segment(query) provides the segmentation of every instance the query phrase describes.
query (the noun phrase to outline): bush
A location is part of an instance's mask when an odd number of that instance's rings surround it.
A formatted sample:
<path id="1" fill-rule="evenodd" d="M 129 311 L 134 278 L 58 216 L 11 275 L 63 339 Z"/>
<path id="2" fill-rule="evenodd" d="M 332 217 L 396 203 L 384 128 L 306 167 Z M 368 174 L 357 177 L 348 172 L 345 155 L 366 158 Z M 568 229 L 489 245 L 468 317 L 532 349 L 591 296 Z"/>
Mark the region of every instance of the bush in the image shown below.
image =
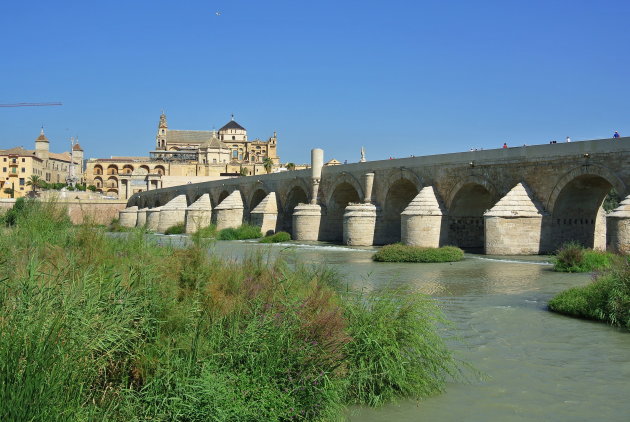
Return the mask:
<path id="1" fill-rule="evenodd" d="M 262 233 L 260 227 L 244 224 L 237 228 L 227 228 L 222 230 L 218 232 L 217 237 L 218 240 L 239 240 L 254 239 L 262 237 Z"/>
<path id="2" fill-rule="evenodd" d="M 558 250 L 554 259 L 554 271 L 563 272 L 590 272 L 610 268 L 615 261 L 619 259 L 617 255 L 607 252 L 594 250 L 585 248 L 577 242 L 570 242 L 565 244 Z"/>
<path id="3" fill-rule="evenodd" d="M 0 420 L 29 420 L 62 421 L 72 420 L 233 421 L 293 421 L 341 419 L 346 403 L 377 404 L 403 397 L 419 397 L 442 390 L 447 377 L 454 372 L 453 359 L 438 335 L 437 326 L 443 323 L 437 307 L 429 298 L 405 292 L 342 296 L 330 286 L 340 282 L 331 271 L 271 261 L 261 255 L 247 256 L 243 262 L 212 257 L 204 247 L 191 246 L 184 249 L 158 246 L 137 230 L 124 237 L 109 237 L 96 227 L 71 225 L 64 210 L 50 204 L 33 203 L 0 238 L 0 274 Z"/>
<path id="4" fill-rule="evenodd" d="M 555 312 L 577 317 L 603 321 L 615 326 L 620 326 L 630 330 L 630 267 L 627 261 L 620 260 L 615 263 L 610 270 L 596 277 L 594 281 L 586 286 L 572 288 L 557 295 L 549 303 L 549 309 Z"/>
<path id="5" fill-rule="evenodd" d="M 266 236 L 258 241 L 261 243 L 275 243 L 286 242 L 291 240 L 291 236 L 289 233 L 285 232 L 278 232 L 274 234 L 269 236 Z"/>
<path id="6" fill-rule="evenodd" d="M 170 227 L 166 230 L 164 234 L 166 235 L 183 234 L 185 233 L 185 225 L 186 224 L 182 223 Z"/>
<path id="7" fill-rule="evenodd" d="M 217 234 L 216 225 L 212 224 L 208 226 L 200 229 L 196 232 L 194 236 L 200 238 L 215 238 Z"/>
<path id="8" fill-rule="evenodd" d="M 462 260 L 464 256 L 464 252 L 459 248 L 452 246 L 446 246 L 439 248 L 424 248 L 406 245 L 398 243 L 398 244 L 387 245 L 381 248 L 378 252 L 373 255 L 373 260 L 379 262 L 415 262 L 426 263 L 453 262 Z"/>
<path id="9" fill-rule="evenodd" d="M 27 206 L 31 204 L 30 200 L 27 205 L 27 202 L 24 197 L 19 197 L 15 202 L 12 208 L 7 211 L 2 217 L 2 222 L 7 226 L 12 226 L 16 224 L 18 218 L 24 211 Z"/>

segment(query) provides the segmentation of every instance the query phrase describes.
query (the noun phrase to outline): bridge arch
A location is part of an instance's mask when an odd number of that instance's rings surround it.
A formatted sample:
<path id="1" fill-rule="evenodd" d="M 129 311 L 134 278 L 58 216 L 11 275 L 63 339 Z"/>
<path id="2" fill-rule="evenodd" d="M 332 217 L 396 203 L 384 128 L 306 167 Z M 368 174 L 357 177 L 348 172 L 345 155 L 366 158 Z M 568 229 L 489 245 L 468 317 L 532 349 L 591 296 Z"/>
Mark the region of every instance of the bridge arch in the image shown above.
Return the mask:
<path id="1" fill-rule="evenodd" d="M 606 245 L 606 224 L 605 213 L 602 207 L 605 198 L 613 188 L 623 197 L 627 191 L 625 185 L 615 174 L 605 167 L 597 165 L 588 165 L 575 168 L 563 175 L 554 188 L 548 200 L 548 204 L 551 215 L 551 222 L 548 235 L 550 241 L 549 250 L 554 251 L 564 243 L 573 241 L 590 248 L 604 249 Z"/>
<path id="2" fill-rule="evenodd" d="M 447 203 L 448 213 L 448 243 L 463 248 L 482 252 L 485 244 L 485 235 L 483 214 L 487 210 L 492 208 L 500 198 L 498 191 L 490 181 L 480 176 L 469 176 L 456 184 L 450 192 Z"/>
<path id="3" fill-rule="evenodd" d="M 363 191 L 356 179 L 347 173 L 343 173 L 332 186 L 326 202 L 326 212 L 321 234 L 322 240 L 335 241 L 339 241 L 343 240 L 343 217 L 345 210 L 349 203 L 359 203 L 363 197 Z"/>
<path id="4" fill-rule="evenodd" d="M 289 233 L 293 233 L 293 216 L 294 208 L 300 203 L 308 203 L 310 188 L 306 181 L 302 178 L 297 178 L 297 177 L 282 185 L 279 190 L 278 195 L 279 208 L 278 211 L 278 224 L 279 230 L 285 231 Z"/>
<path id="5" fill-rule="evenodd" d="M 421 179 L 409 169 L 401 168 L 389 175 L 385 183 L 386 190 L 382 195 L 382 213 L 377 231 L 378 235 L 378 243 L 387 244 L 399 242 L 401 239 L 401 214 L 418 193 L 422 187 Z"/>

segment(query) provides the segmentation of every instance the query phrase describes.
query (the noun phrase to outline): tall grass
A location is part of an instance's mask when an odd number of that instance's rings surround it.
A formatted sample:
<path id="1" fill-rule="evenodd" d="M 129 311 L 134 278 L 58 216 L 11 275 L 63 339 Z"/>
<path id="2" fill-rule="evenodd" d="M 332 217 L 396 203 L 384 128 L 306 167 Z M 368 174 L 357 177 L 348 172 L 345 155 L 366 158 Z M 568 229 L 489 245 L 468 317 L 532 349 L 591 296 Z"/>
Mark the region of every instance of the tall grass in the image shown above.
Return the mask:
<path id="1" fill-rule="evenodd" d="M 619 257 L 611 252 L 599 251 L 585 248 L 580 244 L 576 242 L 570 242 L 561 246 L 557 252 L 553 260 L 554 266 L 554 271 L 563 272 L 590 272 L 600 270 L 609 269 Z"/>
<path id="2" fill-rule="evenodd" d="M 261 255 L 248 256 L 244 262 L 226 261 L 209 255 L 200 241 L 185 249 L 156 246 L 138 229 L 123 237 L 108 237 L 102 228 L 71 225 L 64 211 L 54 204 L 28 202 L 13 226 L 0 239 L 0 339 L 0 420 L 47 420 L 261 421 L 333 420 L 342 418 L 344 406 L 350 403 L 376 405 L 402 397 L 420 397 L 443 390 L 444 382 L 457 367 L 437 332 L 442 320 L 438 309 L 428 297 L 398 293 L 359 296 L 349 293 L 342 297 L 333 287 L 339 281 L 332 271 L 304 266 L 290 267 L 282 261 L 273 262 Z"/>

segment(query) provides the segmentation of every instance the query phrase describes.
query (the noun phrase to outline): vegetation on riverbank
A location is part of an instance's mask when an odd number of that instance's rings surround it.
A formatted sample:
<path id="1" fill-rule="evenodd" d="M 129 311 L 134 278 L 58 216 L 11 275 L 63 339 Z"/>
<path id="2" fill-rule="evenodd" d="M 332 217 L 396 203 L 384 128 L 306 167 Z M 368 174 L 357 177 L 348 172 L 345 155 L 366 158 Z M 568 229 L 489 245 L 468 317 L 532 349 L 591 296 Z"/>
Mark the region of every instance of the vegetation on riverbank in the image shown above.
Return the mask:
<path id="1" fill-rule="evenodd" d="M 170 227 L 164 232 L 165 235 L 182 234 L 186 233 L 185 232 L 185 228 L 186 228 L 184 223 L 180 223 Z"/>
<path id="2" fill-rule="evenodd" d="M 557 252 L 553 260 L 554 266 L 554 271 L 563 272 L 589 272 L 609 269 L 620 257 L 612 253 L 603 251 L 599 251 L 585 248 L 580 244 L 576 242 L 570 242 L 561 246 Z"/>
<path id="3" fill-rule="evenodd" d="M 244 224 L 236 228 L 228 228 L 220 230 L 217 234 L 217 240 L 239 240 L 256 239 L 262 237 L 262 233 L 260 227 L 247 224 Z"/>
<path id="4" fill-rule="evenodd" d="M 280 231 L 272 235 L 266 236 L 259 240 L 260 243 L 275 243 L 286 242 L 291 240 L 291 236 L 289 233 Z"/>
<path id="5" fill-rule="evenodd" d="M 453 262 L 462 260 L 464 256 L 464 252 L 459 248 L 452 246 L 446 246 L 438 248 L 424 248 L 406 245 L 398 243 L 397 244 L 387 245 L 381 248 L 378 252 L 373 255 L 373 260 L 379 262 L 404 262 L 427 263 Z"/>
<path id="6" fill-rule="evenodd" d="M 186 250 L 157 246 L 139 230 L 122 237 L 108 237 L 101 228 L 71 226 L 65 211 L 54 204 L 28 201 L 16 218 L 16 224 L 1 237 L 0 281 L 0 420 L 35 420 L 58 421 L 86 420 L 221 421 L 300 421 L 341 419 L 345 405 L 353 403 L 375 405 L 403 397 L 423 397 L 443 390 L 447 377 L 457 375 L 457 364 L 436 329 L 444 324 L 439 310 L 431 299 L 415 293 L 397 291 L 364 295 L 336 292 L 337 276 L 327 269 L 303 266 L 296 268 L 255 255 L 238 262 L 210 256 L 198 237 Z"/>
<path id="7" fill-rule="evenodd" d="M 609 270 L 597 275 L 593 282 L 585 286 L 572 288 L 560 293 L 551 300 L 548 305 L 550 310 L 567 315 L 601 321 L 630 330 L 630 266 L 626 260 L 618 260 Z"/>

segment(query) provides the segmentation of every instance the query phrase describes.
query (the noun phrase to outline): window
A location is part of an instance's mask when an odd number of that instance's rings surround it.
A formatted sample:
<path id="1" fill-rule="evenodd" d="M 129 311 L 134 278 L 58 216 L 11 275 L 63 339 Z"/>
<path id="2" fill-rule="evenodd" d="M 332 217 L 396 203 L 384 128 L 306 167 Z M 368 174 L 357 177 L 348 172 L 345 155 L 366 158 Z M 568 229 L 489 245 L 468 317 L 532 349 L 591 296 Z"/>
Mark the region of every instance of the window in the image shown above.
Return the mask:
<path id="1" fill-rule="evenodd" d="M 215 157 L 213 160 L 213 164 L 216 164 L 217 163 L 217 159 Z"/>
<path id="2" fill-rule="evenodd" d="M 24 178 L 20 178 L 19 180 L 19 184 L 20 186 L 24 186 L 25 184 L 25 180 Z"/>
<path id="3" fill-rule="evenodd" d="M 235 140 L 235 136 L 232 136 L 232 140 Z"/>
<path id="4" fill-rule="evenodd" d="M 25 158 L 22 158 L 22 163 L 24 163 L 25 162 Z"/>
<path id="5" fill-rule="evenodd" d="M 17 174 L 17 167 L 12 167 L 11 169 L 11 173 L 16 174 Z"/>
<path id="6" fill-rule="evenodd" d="M 7 170 L 7 168 L 5 167 L 3 167 L 3 172 L 6 172 Z"/>
<path id="7" fill-rule="evenodd" d="M 16 163 L 17 161 L 16 157 L 15 159 L 14 157 L 12 160 L 12 163 Z"/>
<path id="8" fill-rule="evenodd" d="M 237 158 L 238 156 L 238 150 L 233 150 L 232 153 L 232 158 Z"/>
<path id="9" fill-rule="evenodd" d="M 7 160 L 6 156 L 5 158 L 4 156 L 3 161 L 6 162 Z"/>
<path id="10" fill-rule="evenodd" d="M 21 168 L 21 172 L 23 173 L 27 172 L 25 171 L 26 169 L 25 168 Z"/>

